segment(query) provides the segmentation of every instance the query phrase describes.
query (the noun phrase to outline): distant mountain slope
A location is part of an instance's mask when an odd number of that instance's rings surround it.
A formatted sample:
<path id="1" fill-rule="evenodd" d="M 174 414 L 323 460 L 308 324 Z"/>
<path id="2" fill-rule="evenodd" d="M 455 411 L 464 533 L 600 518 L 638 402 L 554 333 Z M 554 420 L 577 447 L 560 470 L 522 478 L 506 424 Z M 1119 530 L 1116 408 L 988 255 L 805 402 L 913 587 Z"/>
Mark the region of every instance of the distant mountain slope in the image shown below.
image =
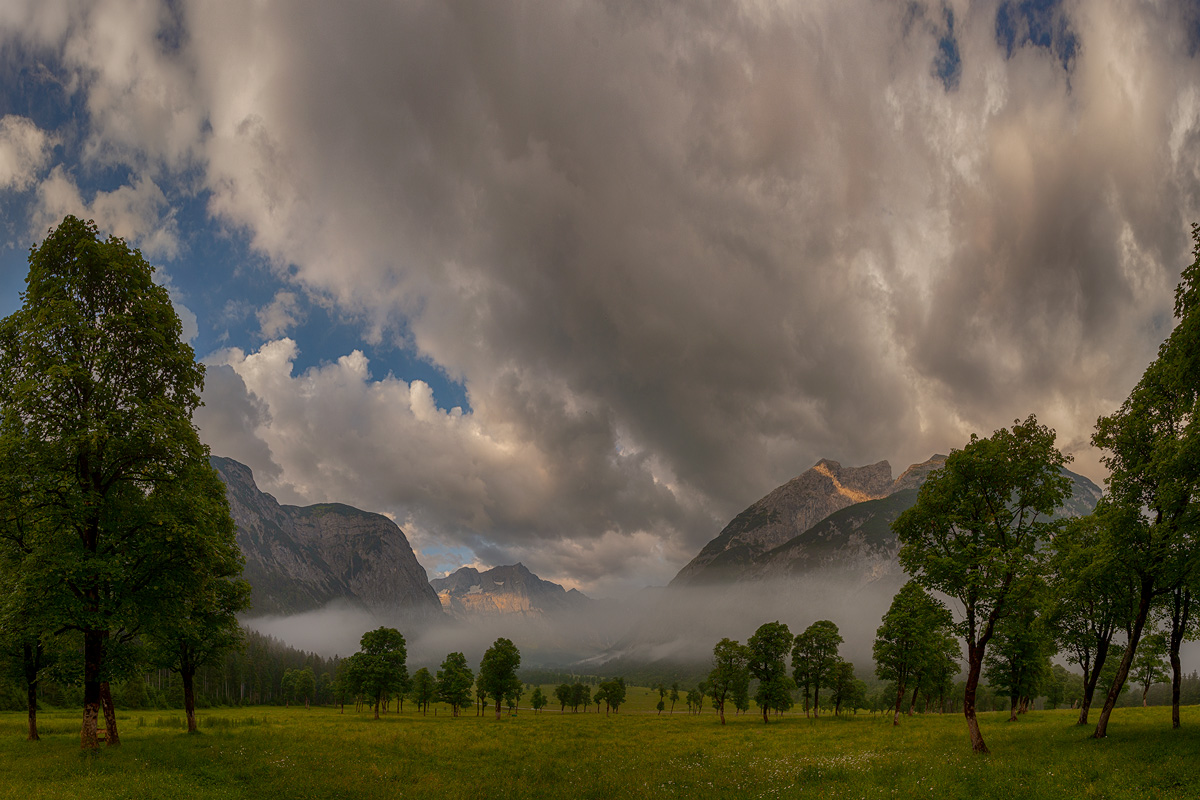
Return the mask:
<path id="1" fill-rule="evenodd" d="M 552 612 L 583 609 L 594 602 L 575 589 L 567 591 L 561 585 L 538 578 L 521 563 L 508 566 L 499 566 L 482 572 L 470 567 L 463 567 L 447 577 L 430 581 L 445 611 L 458 618 L 465 619 L 487 616 L 506 615 L 539 616 Z"/>
<path id="2" fill-rule="evenodd" d="M 232 459 L 213 456 L 210 461 L 224 482 L 237 530 L 237 541 L 246 559 L 244 575 L 252 587 L 252 611 L 254 615 L 295 613 L 319 608 L 333 601 L 344 601 L 378 612 L 412 613 L 440 617 L 440 603 L 402 530 L 386 517 L 335 503 L 301 507 L 281 505 L 256 487 L 251 469 Z"/>
<path id="3" fill-rule="evenodd" d="M 774 490 L 737 516 L 684 567 L 671 582 L 671 587 L 725 581 L 741 576 L 766 552 L 784 543 L 831 513 L 849 505 L 886 496 L 892 485 L 891 468 L 887 461 L 860 468 L 843 468 L 837 461 L 821 460 L 809 470 Z"/>
<path id="4" fill-rule="evenodd" d="M 893 483 L 887 461 L 856 469 L 843 469 L 836 462 L 822 461 L 805 474 L 776 489 L 741 513 L 680 572 L 670 586 L 692 585 L 799 576 L 817 569 L 834 569 L 852 574 L 855 581 L 871 580 L 885 574 L 898 574 L 898 543 L 889 525 L 916 501 L 918 490 L 930 473 L 944 464 L 946 456 L 936 455 L 924 462 L 912 465 Z M 1088 478 L 1063 469 L 1072 480 L 1072 492 L 1057 515 L 1071 517 L 1091 513 L 1103 492 Z M 869 475 L 867 480 L 857 480 L 860 500 L 833 481 L 842 475 L 854 479 Z M 824 518 L 810 521 L 810 512 L 823 506 L 835 506 Z"/>

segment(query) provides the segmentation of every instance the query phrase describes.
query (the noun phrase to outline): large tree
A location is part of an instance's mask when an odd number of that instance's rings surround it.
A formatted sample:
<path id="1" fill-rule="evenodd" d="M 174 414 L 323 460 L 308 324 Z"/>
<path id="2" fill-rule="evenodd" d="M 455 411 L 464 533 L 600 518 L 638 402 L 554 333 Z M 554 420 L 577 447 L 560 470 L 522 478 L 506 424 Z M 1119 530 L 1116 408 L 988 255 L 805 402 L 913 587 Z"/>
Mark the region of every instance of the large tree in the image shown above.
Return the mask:
<path id="1" fill-rule="evenodd" d="M 22 307 L 0 322 L 0 438 L 7 465 L 15 470 L 1 488 L 16 494 L 0 503 L 34 510 L 24 530 L 6 532 L 4 545 L 19 551 L 21 580 L 28 583 L 58 630 L 77 630 L 83 635 L 83 748 L 96 748 L 107 640 L 133 637 L 149 612 L 190 593 L 205 577 L 204 541 L 179 541 L 207 533 L 171 525 L 160 498 L 190 468 L 208 459 L 190 419 L 202 388 L 203 370 L 181 336 L 181 326 L 165 289 L 153 282 L 153 268 L 118 238 L 101 239 L 94 224 L 68 217 L 31 251 Z"/>
<path id="2" fill-rule="evenodd" d="M 748 686 L 750 676 L 749 669 L 749 654 L 746 647 L 731 639 L 723 638 L 714 648 L 713 667 L 709 675 L 709 682 L 713 700 L 719 712 L 721 724 L 725 724 L 725 703 L 728 698 L 738 693 L 740 688 Z"/>
<path id="3" fill-rule="evenodd" d="M 810 686 L 812 687 L 813 707 L 813 716 L 819 716 L 820 689 L 823 683 L 828 687 L 833 678 L 837 664 L 841 661 L 838 650 L 843 641 L 836 624 L 828 620 L 818 620 L 796 636 L 792 652 L 792 660 L 795 681 L 798 687 L 802 687 L 805 695 L 805 711 L 807 716 L 807 701 Z"/>
<path id="4" fill-rule="evenodd" d="M 791 650 L 794 639 L 786 624 L 777 621 L 761 625 L 748 640 L 747 649 L 749 657 L 748 666 L 751 675 L 759 681 L 754 700 L 762 711 L 764 723 L 769 722 L 769 710 L 790 707 L 791 692 L 795 685 L 787 674 L 786 658 Z"/>
<path id="5" fill-rule="evenodd" d="M 501 704 L 504 699 L 520 686 L 521 682 L 516 674 L 521 658 L 519 650 L 511 640 L 500 637 L 485 652 L 479 668 L 478 685 L 481 691 L 494 700 L 496 719 L 501 719 Z"/>
<path id="6" fill-rule="evenodd" d="M 941 602 L 933 598 L 915 581 L 908 581 L 896 594 L 878 629 L 873 649 L 877 677 L 882 680 L 894 682 L 897 690 L 893 715 L 893 725 L 899 725 L 900 709 L 906 690 L 916 683 L 921 673 L 936 666 L 936 661 L 945 651 L 944 642 L 953 625 L 953 617 Z"/>
<path id="7" fill-rule="evenodd" d="M 373 699 L 375 720 L 379 718 L 380 704 L 385 693 L 403 691 L 407 682 L 406 643 L 402 634 L 394 628 L 381 627 L 364 633 L 360 640 L 360 650 L 349 658 L 349 673 L 352 681 L 366 697 Z"/>
<path id="8" fill-rule="evenodd" d="M 969 666 L 964 697 L 964 712 L 972 748 L 977 752 L 988 752 L 976 718 L 976 696 L 986 649 L 997 625 L 1021 591 L 1032 588 L 1024 578 L 1039 571 L 1043 545 L 1058 525 L 1051 518 L 1069 492 L 1070 480 L 1062 473 L 1067 457 L 1054 447 L 1055 433 L 1031 415 L 1023 422 L 1017 420 L 1011 429 L 1000 429 L 987 439 L 973 434 L 965 448 L 951 452 L 943 467 L 932 473 L 919 491 L 917 503 L 892 523 L 901 543 L 900 560 L 907 572 L 926 589 L 943 593 L 961 602 L 965 617 L 958 627 L 966 645 Z"/>

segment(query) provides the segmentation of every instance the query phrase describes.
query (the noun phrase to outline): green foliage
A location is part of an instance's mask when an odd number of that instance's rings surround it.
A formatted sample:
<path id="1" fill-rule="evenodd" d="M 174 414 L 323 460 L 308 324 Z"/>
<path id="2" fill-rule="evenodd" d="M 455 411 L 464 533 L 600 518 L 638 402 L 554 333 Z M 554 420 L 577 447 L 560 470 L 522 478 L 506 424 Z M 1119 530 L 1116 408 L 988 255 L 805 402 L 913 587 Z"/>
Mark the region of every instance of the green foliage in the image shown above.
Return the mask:
<path id="1" fill-rule="evenodd" d="M 1055 431 L 1039 424 L 1033 415 L 983 439 L 973 434 L 965 448 L 951 452 L 943 467 L 931 473 L 919 492 L 917 503 L 892 523 L 901 544 L 900 559 L 903 568 L 925 589 L 939 591 L 961 602 L 965 615 L 958 628 L 967 648 L 968 670 L 964 708 L 973 750 L 988 752 L 974 715 L 974 701 L 987 645 L 1010 605 L 1034 588 L 1030 577 L 1040 572 L 1046 555 L 1043 545 L 1060 525 L 1052 517 L 1070 490 L 1070 481 L 1062 472 L 1067 459 L 1054 445 Z"/>
<path id="2" fill-rule="evenodd" d="M 461 708 L 471 703 L 471 694 L 475 676 L 467 663 L 465 656 L 460 652 L 449 653 L 437 673 L 436 688 L 437 698 L 451 706 L 453 716 L 458 716 Z"/>
<path id="3" fill-rule="evenodd" d="M 94 224 L 68 217 L 31 251 L 22 308 L 0 322 L 0 548 L 0 568 L 15 577 L 0 609 L 0 629 L 29 625 L 42 631 L 77 631 L 83 634 L 84 747 L 94 747 L 100 682 L 117 675 L 105 665 L 105 656 L 162 617 L 160 610 L 189 600 L 211 577 L 210 565 L 225 563 L 227 519 L 185 519 L 196 475 L 207 466 L 207 453 L 190 421 L 198 401 L 204 372 L 181 337 L 181 327 L 166 291 L 152 280 L 153 268 L 117 237 L 101 240 Z M 202 514 L 229 515 L 205 501 L 203 486 L 198 496 Z"/>
<path id="4" fill-rule="evenodd" d="M 383 694 L 403 691 L 407 682 L 406 658 L 407 654 L 405 638 L 395 628 L 381 627 L 372 631 L 364 633 L 360 640 L 360 650 L 349 658 L 348 675 L 356 689 L 374 702 L 375 719 L 378 719 Z"/>
<path id="5" fill-rule="evenodd" d="M 1092 443 L 1106 451 L 1102 459 L 1109 470 L 1108 492 L 1097 511 L 1106 519 L 1107 545 L 1121 564 L 1135 576 L 1137 610 L 1129 627 L 1129 643 L 1105 702 L 1094 736 L 1101 738 L 1107 734 L 1107 724 L 1119 690 L 1127 677 L 1154 599 L 1171 594 L 1196 580 L 1198 558 L 1197 515 L 1200 499 L 1200 321 L 1200 226 L 1192 225 L 1195 261 L 1183 271 L 1176 293 L 1175 313 L 1178 323 L 1119 410 L 1098 420 Z M 1178 618 L 1173 626 L 1173 651 L 1183 636 L 1184 620 Z"/>
<path id="6" fill-rule="evenodd" d="M 538 712 L 548 704 L 548 699 L 540 686 L 535 687 L 530 697 L 530 704 L 534 711 Z"/>
<path id="7" fill-rule="evenodd" d="M 1142 700 L 1144 705 L 1150 688 L 1153 684 L 1167 680 L 1170 676 L 1170 666 L 1167 659 L 1167 639 L 1164 633 L 1154 633 L 1144 637 L 1139 644 L 1130 672 L 1130 678 L 1137 685 L 1142 687 Z"/>
<path id="8" fill-rule="evenodd" d="M 984 672 L 987 681 L 996 691 L 1006 693 L 1010 700 L 1011 718 L 1015 719 L 1023 699 L 1027 702 L 1037 696 L 1039 688 L 1052 676 L 1050 658 L 1055 651 L 1052 632 L 1046 625 L 1036 603 L 1028 600 L 1018 604 L 998 624 L 992 646 L 985 657 Z"/>
<path id="9" fill-rule="evenodd" d="M 951 671 L 944 666 L 951 647 L 957 655 L 957 646 L 952 638 L 953 617 L 941 602 L 933 598 L 915 581 L 909 581 L 897 592 L 877 631 L 873 647 L 876 676 L 881 680 L 894 682 L 896 686 L 893 718 L 897 725 L 902 699 L 911 682 L 918 680 L 923 673 L 943 674 Z M 957 667 L 955 661 L 950 659 L 950 666 Z"/>
<path id="10" fill-rule="evenodd" d="M 478 687 L 483 694 L 492 698 L 495 704 L 496 719 L 500 718 L 502 700 L 521 688 L 521 682 L 516 673 L 521 659 L 519 651 L 511 640 L 502 637 L 497 639 L 485 653 L 480 665 L 478 677 Z"/>
<path id="11" fill-rule="evenodd" d="M 808 708 L 808 697 L 812 697 L 814 701 L 814 716 L 819 713 L 820 688 L 822 684 L 829 685 L 841 660 L 837 650 L 843 640 L 836 625 L 828 620 L 821 620 L 814 623 L 796 637 L 792 651 L 792 661 L 796 686 L 803 691 L 806 713 Z"/>
<path id="12" fill-rule="evenodd" d="M 560 702 L 560 713 L 565 711 L 566 706 L 571 703 L 572 695 L 572 688 L 570 684 L 563 683 L 556 687 L 554 692 L 555 698 Z"/>
<path id="13" fill-rule="evenodd" d="M 768 715 L 770 710 L 785 711 L 792 705 L 791 693 L 796 684 L 787 676 L 786 657 L 792 648 L 793 638 L 786 624 L 776 622 L 762 624 L 749 639 L 747 644 L 749 672 L 759 682 L 754 698 L 761 710 L 764 723 L 769 719 Z"/>
<path id="14" fill-rule="evenodd" d="M 748 694 L 750 675 L 749 666 L 750 654 L 748 648 L 741 645 L 736 641 L 724 637 L 714 648 L 713 667 L 708 680 L 714 703 L 720 714 L 721 723 L 725 725 L 725 704 L 728 697 Z"/>

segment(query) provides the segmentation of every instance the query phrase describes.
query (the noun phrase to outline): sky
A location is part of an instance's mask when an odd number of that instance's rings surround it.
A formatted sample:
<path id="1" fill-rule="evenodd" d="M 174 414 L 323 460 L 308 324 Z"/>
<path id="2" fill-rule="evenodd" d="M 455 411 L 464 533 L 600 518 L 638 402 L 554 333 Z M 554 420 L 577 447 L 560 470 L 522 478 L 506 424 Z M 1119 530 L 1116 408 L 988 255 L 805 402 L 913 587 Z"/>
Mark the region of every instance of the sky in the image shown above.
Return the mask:
<path id="1" fill-rule="evenodd" d="M 5 0 L 0 18 L 0 315 L 19 307 L 29 249 L 68 213 L 84 217 L 142 250 L 170 294 L 208 379 L 195 424 L 212 451 L 250 465 L 261 488 L 290 504 L 336 501 L 389 514 L 405 531 L 432 578 L 463 565 L 525 564 L 541 577 L 603 597 L 667 582 L 734 514 L 824 457 L 855 466 L 889 459 L 895 472 L 1032 414 L 1055 429 L 1076 470 L 1100 482 L 1105 472 L 1089 441 L 1097 417 L 1117 409 L 1171 329 L 1174 285 L 1193 257 L 1190 225 L 1200 220 L 1200 2 L 807 0 L 803 2 L 319 2 L 315 0 Z"/>

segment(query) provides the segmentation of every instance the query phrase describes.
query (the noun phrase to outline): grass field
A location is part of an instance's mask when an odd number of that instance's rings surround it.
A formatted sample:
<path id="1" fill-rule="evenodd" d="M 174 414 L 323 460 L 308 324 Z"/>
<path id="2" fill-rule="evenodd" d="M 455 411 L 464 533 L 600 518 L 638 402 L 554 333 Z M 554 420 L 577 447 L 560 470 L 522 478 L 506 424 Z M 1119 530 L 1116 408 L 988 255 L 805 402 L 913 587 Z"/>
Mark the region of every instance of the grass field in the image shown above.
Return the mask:
<path id="1" fill-rule="evenodd" d="M 646 712 L 658 698 L 636 688 L 619 716 L 523 711 L 516 717 L 450 717 L 443 708 L 424 718 L 409 710 L 374 721 L 369 712 L 270 707 L 214 710 L 200 713 L 201 733 L 187 736 L 180 712 L 145 711 L 119 714 L 123 746 L 88 756 L 78 752 L 79 712 L 54 711 L 41 714 L 42 742 L 24 742 L 24 715 L 0 713 L 0 797 L 25 798 L 404 798 L 873 798 L 1196 798 L 1200 793 L 1200 708 L 1184 708 L 1182 730 L 1169 729 L 1169 708 L 1118 709 L 1105 742 L 1087 739 L 1090 730 L 1073 726 L 1074 712 L 1033 712 L 1010 724 L 1002 713 L 981 714 L 982 729 L 993 752 L 984 758 L 971 754 L 960 715 L 907 718 L 897 730 L 878 715 L 811 720 L 792 713 L 766 726 L 752 714 L 732 718 L 723 729 L 711 710 L 700 716 Z"/>

